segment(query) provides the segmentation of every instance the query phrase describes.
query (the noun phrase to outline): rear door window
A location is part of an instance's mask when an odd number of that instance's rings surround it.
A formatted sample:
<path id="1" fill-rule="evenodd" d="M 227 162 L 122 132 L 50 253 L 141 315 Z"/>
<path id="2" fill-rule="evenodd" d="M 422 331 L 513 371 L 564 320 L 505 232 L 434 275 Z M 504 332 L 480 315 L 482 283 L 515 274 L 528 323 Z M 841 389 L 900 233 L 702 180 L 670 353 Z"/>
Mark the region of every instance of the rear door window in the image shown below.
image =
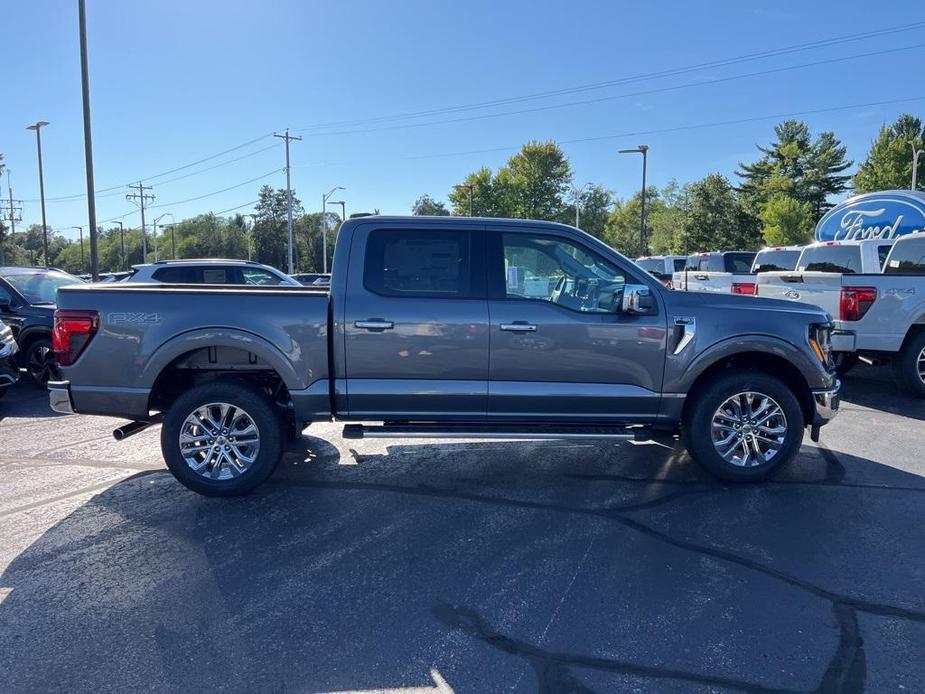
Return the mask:
<path id="1" fill-rule="evenodd" d="M 370 291 L 382 295 L 400 297 L 431 297 L 466 298 L 470 296 L 471 234 L 467 231 L 443 230 L 413 230 L 401 231 L 389 229 L 371 231 L 368 242 L 364 270 L 364 284 Z"/>
<path id="2" fill-rule="evenodd" d="M 925 238 L 908 241 L 900 241 L 896 242 L 883 270 L 884 274 L 908 274 L 925 275 Z"/>
<path id="3" fill-rule="evenodd" d="M 684 270 L 686 265 L 686 259 L 682 258 L 677 258 L 679 259 L 674 259 L 673 264 L 673 270 L 676 272 L 680 272 Z"/>
<path id="4" fill-rule="evenodd" d="M 806 248 L 801 256 L 798 267 L 798 271 L 816 271 L 849 274 L 855 274 L 861 272 L 861 259 L 860 246 L 854 245 L 832 245 L 830 246 L 819 246 Z"/>

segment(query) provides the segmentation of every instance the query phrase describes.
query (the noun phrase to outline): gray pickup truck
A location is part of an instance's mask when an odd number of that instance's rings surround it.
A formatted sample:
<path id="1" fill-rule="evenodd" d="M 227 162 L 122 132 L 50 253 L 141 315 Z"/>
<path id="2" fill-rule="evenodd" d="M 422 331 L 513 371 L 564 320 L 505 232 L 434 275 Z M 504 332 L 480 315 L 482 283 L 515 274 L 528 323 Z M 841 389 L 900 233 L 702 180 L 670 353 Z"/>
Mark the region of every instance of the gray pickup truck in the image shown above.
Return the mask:
<path id="1" fill-rule="evenodd" d="M 820 309 L 788 302 L 731 295 L 673 292 L 619 253 L 575 228 L 553 223 L 496 219 L 369 216 L 346 221 L 337 238 L 330 289 L 302 288 L 118 284 L 68 287 L 60 289 L 53 344 L 63 380 L 50 383 L 50 402 L 55 411 L 126 417 L 134 421 L 114 431 L 119 439 L 159 422 L 166 464 L 181 483 L 200 493 L 224 496 L 245 493 L 267 479 L 280 458 L 285 439 L 313 421 L 345 421 L 344 437 L 557 439 L 592 438 L 640 440 L 679 433 L 692 457 L 722 479 L 757 481 L 798 454 L 806 426 L 813 434 L 838 412 L 839 388 L 829 354 L 830 318 Z"/>

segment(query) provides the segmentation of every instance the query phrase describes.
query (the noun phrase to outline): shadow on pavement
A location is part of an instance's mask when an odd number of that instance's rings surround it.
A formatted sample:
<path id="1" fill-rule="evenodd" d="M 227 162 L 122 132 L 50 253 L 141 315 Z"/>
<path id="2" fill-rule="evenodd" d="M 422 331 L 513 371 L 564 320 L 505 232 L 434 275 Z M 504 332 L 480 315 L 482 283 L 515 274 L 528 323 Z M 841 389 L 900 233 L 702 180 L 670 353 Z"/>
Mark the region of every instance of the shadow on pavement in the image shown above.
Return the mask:
<path id="1" fill-rule="evenodd" d="M 506 443 L 395 445 L 373 454 L 344 455 L 326 441 L 308 436 L 292 449 L 269 483 L 245 499 L 202 498 L 183 489 L 165 471 L 139 474 L 102 492 L 43 534 L 0 575 L 0 674 L 5 690 L 326 691 L 438 686 L 432 668 L 457 692 L 534 691 L 802 691 L 921 690 L 925 683 L 925 576 L 922 507 L 925 479 L 871 462 L 806 446 L 797 464 L 766 485 L 728 486 L 707 478 L 680 451 L 652 445 Z"/>
<path id="2" fill-rule="evenodd" d="M 11 417 L 49 417 L 64 416 L 50 409 L 47 389 L 37 387 L 28 377 L 23 376 L 19 382 L 9 388 L 0 400 L 0 419 Z"/>
<path id="3" fill-rule="evenodd" d="M 843 400 L 850 403 L 919 420 L 925 421 L 925 399 L 914 398 L 898 387 L 892 379 L 889 367 L 879 367 L 859 366 L 850 371 L 843 379 Z"/>

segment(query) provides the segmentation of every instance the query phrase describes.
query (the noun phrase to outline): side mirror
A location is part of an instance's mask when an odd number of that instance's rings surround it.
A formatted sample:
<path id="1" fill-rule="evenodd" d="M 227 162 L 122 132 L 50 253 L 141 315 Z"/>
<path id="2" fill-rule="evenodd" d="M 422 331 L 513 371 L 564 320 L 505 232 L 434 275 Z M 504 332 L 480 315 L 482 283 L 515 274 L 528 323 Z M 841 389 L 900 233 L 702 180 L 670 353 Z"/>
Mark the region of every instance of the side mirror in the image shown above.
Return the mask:
<path id="1" fill-rule="evenodd" d="M 641 315 L 650 314 L 654 312 L 656 304 L 648 286 L 644 285 L 627 284 L 624 288 L 621 307 L 623 313 L 634 315 Z"/>

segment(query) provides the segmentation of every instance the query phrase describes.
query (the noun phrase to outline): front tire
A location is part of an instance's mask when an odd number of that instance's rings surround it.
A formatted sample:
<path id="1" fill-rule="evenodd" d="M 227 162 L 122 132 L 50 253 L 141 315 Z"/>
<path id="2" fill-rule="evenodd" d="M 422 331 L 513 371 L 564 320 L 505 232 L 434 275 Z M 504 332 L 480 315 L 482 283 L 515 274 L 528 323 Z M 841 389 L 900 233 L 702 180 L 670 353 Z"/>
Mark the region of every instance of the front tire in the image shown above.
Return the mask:
<path id="1" fill-rule="evenodd" d="M 925 330 L 921 330 L 907 340 L 899 354 L 892 360 L 892 367 L 894 380 L 898 386 L 913 396 L 920 398 L 925 398 Z"/>
<path id="2" fill-rule="evenodd" d="M 856 366 L 859 361 L 859 355 L 855 352 L 833 352 L 833 360 L 836 373 L 840 376 L 844 376 Z"/>
<path id="3" fill-rule="evenodd" d="M 682 440 L 693 459 L 722 480 L 734 482 L 752 482 L 764 480 L 775 470 L 795 457 L 801 444 L 804 430 L 803 412 L 795 395 L 787 385 L 778 379 L 761 371 L 747 369 L 723 372 L 707 386 L 693 394 L 682 423 Z"/>
<path id="4" fill-rule="evenodd" d="M 266 480 L 279 462 L 283 449 L 283 421 L 268 396 L 255 387 L 231 382 L 214 382 L 196 386 L 179 397 L 165 413 L 161 434 L 161 447 L 167 466 L 179 482 L 193 491 L 208 496 L 234 496 L 248 493 Z"/>

